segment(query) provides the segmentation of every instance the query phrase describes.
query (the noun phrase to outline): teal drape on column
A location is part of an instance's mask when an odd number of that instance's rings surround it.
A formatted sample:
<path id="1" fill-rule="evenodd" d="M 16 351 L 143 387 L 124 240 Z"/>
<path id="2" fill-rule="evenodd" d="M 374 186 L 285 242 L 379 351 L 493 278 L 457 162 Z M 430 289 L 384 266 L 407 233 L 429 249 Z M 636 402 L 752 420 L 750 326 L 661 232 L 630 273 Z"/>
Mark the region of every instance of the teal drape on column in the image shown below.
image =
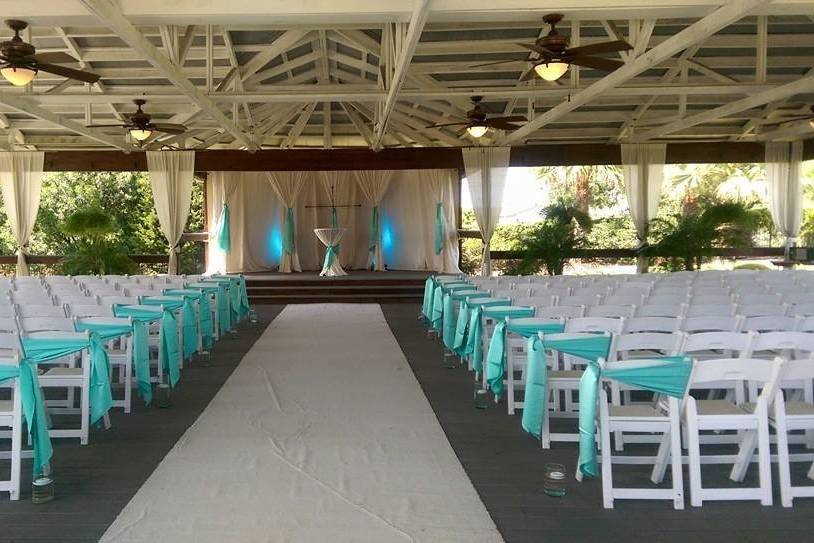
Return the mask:
<path id="1" fill-rule="evenodd" d="M 595 362 L 590 363 L 580 380 L 579 393 L 580 402 L 579 411 L 579 426 L 580 434 L 578 467 L 586 477 L 595 477 L 598 473 L 595 438 L 596 411 L 598 394 L 601 378 L 615 380 L 642 389 L 683 399 L 692 370 L 692 360 L 686 356 L 666 356 L 643 360 L 631 360 L 611 363 L 604 370 Z"/>
<path id="2" fill-rule="evenodd" d="M 216 245 L 221 251 L 228 252 L 231 246 L 230 223 L 230 213 L 229 206 L 224 203 L 222 209 L 220 220 L 217 226 L 217 230 L 215 234 Z"/>
<path id="3" fill-rule="evenodd" d="M 368 248 L 370 252 L 375 251 L 377 244 L 378 246 L 379 232 L 379 219 L 378 206 L 374 206 L 372 209 L 370 226 L 369 233 Z"/>
<path id="4" fill-rule="evenodd" d="M 434 236 L 434 248 L 436 256 L 443 251 L 446 234 L 445 231 L 446 228 L 445 223 L 443 203 L 439 201 L 436 205 Z"/>
<path id="5" fill-rule="evenodd" d="M 28 430 L 28 435 L 34 451 L 33 474 L 35 478 L 42 474 L 44 466 L 48 464 L 53 455 L 53 450 L 49 434 L 44 399 L 39 384 L 36 364 L 30 360 L 23 360 L 17 365 L 0 365 L 0 383 L 17 377 L 23 414 Z"/>
<path id="6" fill-rule="evenodd" d="M 294 250 L 295 242 L 295 232 L 294 209 L 289 206 L 286 210 L 286 214 L 284 227 L 283 244 L 283 249 L 285 253 L 292 254 Z"/>

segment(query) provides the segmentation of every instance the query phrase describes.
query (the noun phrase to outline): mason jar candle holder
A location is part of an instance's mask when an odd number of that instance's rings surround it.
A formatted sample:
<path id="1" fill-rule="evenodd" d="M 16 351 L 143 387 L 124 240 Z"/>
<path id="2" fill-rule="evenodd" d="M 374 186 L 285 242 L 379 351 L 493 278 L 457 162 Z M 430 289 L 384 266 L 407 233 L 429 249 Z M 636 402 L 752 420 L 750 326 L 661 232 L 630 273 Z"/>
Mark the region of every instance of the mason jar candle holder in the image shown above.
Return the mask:
<path id="1" fill-rule="evenodd" d="M 566 477 L 566 469 L 563 464 L 555 463 L 546 463 L 544 466 L 544 481 L 543 490 L 546 495 L 554 497 L 562 497 L 566 495 L 566 489 L 565 485 Z"/>
<path id="2" fill-rule="evenodd" d="M 41 477 L 34 480 L 32 484 L 32 504 L 42 504 L 47 503 L 53 500 L 55 496 L 54 491 L 54 481 L 49 477 Z"/>
<path id="3" fill-rule="evenodd" d="M 160 409 L 169 408 L 171 405 L 171 389 L 169 384 L 165 383 L 160 383 L 157 387 L 154 395 L 156 404 Z"/>
<path id="4" fill-rule="evenodd" d="M 476 382 L 474 388 L 474 404 L 476 409 L 484 410 L 489 407 L 489 398 L 488 391 L 482 387 L 482 385 L 478 382 Z"/>
<path id="5" fill-rule="evenodd" d="M 257 325 L 259 320 L 257 313 L 254 308 L 249 308 L 248 318 L 251 325 Z"/>

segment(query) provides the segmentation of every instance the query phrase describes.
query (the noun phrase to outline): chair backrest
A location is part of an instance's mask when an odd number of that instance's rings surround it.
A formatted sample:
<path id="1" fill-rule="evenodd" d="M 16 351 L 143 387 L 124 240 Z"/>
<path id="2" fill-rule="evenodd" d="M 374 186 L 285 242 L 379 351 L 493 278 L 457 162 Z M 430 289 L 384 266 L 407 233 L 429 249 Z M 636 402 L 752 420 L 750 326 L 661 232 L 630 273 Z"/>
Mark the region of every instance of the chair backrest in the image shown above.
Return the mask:
<path id="1" fill-rule="evenodd" d="M 563 306 L 584 306 L 589 307 L 599 305 L 601 300 L 601 296 L 597 294 L 590 294 L 588 295 L 573 295 L 559 298 L 558 305 Z"/>
<path id="2" fill-rule="evenodd" d="M 782 296 L 779 294 L 767 294 L 761 293 L 747 292 L 745 293 L 739 293 L 736 297 L 737 304 L 746 305 L 777 305 L 781 303 Z"/>
<path id="3" fill-rule="evenodd" d="M 616 293 L 606 297 L 602 300 L 604 305 L 643 305 L 645 298 L 645 293 L 635 294 L 620 294 Z"/>
<path id="4" fill-rule="evenodd" d="M 642 317 L 683 317 L 687 308 L 687 304 L 665 304 L 661 305 L 649 305 L 637 306 L 635 316 Z"/>
<path id="5" fill-rule="evenodd" d="M 744 317 L 742 322 L 741 329 L 743 331 L 767 332 L 772 331 L 794 331 L 798 325 L 799 320 L 788 316 L 753 316 L 751 317 Z"/>
<path id="6" fill-rule="evenodd" d="M 646 332 L 653 333 L 672 334 L 677 332 L 681 329 L 682 317 L 664 317 L 660 316 L 652 317 L 641 317 L 637 316 L 626 319 L 624 333 L 642 333 Z"/>
<path id="7" fill-rule="evenodd" d="M 548 296 L 544 294 L 545 290 L 540 290 L 541 294 L 539 295 L 515 298 L 514 303 L 519 306 L 544 307 L 548 307 L 555 306 L 557 301 L 557 296 Z"/>
<path id="8" fill-rule="evenodd" d="M 45 289 L 37 291 L 33 290 L 14 291 L 10 291 L 9 299 L 15 304 L 53 305 L 54 299 Z"/>
<path id="9" fill-rule="evenodd" d="M 17 318 L 10 316 L 6 317 L 0 317 L 0 331 L 5 332 L 16 332 L 18 329 Z"/>
<path id="10" fill-rule="evenodd" d="M 75 331 L 73 319 L 64 317 L 18 317 L 19 328 L 24 332 L 49 331 Z"/>
<path id="11" fill-rule="evenodd" d="M 21 305 L 17 304 L 15 308 L 17 315 L 21 317 L 65 317 L 66 315 L 63 306 L 25 304 Z"/>
<path id="12" fill-rule="evenodd" d="M 573 289 L 572 294 L 578 296 L 598 296 L 601 298 L 608 295 L 608 288 L 606 287 L 588 286 L 590 287 L 582 287 Z"/>
<path id="13" fill-rule="evenodd" d="M 754 382 L 764 384 L 761 396 L 769 403 L 773 398 L 779 385 L 785 363 L 784 359 L 778 357 L 771 361 L 753 358 L 719 358 L 704 360 L 697 360 L 691 379 L 690 389 L 695 388 L 699 385 L 714 383 L 717 388 L 728 388 L 740 391 L 744 382 Z M 743 397 L 741 392 L 735 397 Z M 727 382 L 732 385 L 728 387 L 725 386 Z"/>
<path id="14" fill-rule="evenodd" d="M 558 296 L 556 297 L 560 298 L 566 297 L 571 295 L 571 288 L 566 286 L 553 286 L 549 285 L 544 294 Z"/>
<path id="15" fill-rule="evenodd" d="M 805 332 L 787 331 L 777 331 L 762 333 L 756 335 L 751 346 L 752 352 L 771 351 L 792 351 L 797 353 L 797 357 L 810 357 L 814 352 L 814 334 Z M 784 357 L 788 358 L 790 353 L 784 353 Z"/>
<path id="16" fill-rule="evenodd" d="M 72 317 L 104 317 L 113 315 L 112 309 L 112 305 L 88 304 L 66 304 L 65 309 L 68 315 Z"/>
<path id="17" fill-rule="evenodd" d="M 787 315 L 790 308 L 788 305 L 772 304 L 743 304 L 738 306 L 737 313 L 745 317 L 772 316 L 783 316 Z"/>
<path id="18" fill-rule="evenodd" d="M 12 350 L 17 354 L 22 352 L 19 333 L 15 330 L 4 330 L 0 331 L 0 349 Z"/>
<path id="19" fill-rule="evenodd" d="M 751 355 L 751 346 L 754 339 L 757 335 L 753 332 L 705 332 L 686 335 L 684 342 L 681 348 L 681 352 L 689 354 L 712 350 L 719 351 L 726 351 L 732 353 L 732 356 L 747 357 Z"/>
<path id="20" fill-rule="evenodd" d="M 528 296 L 528 291 L 512 289 L 495 288 L 490 291 L 491 296 L 495 298 L 507 298 L 512 300 L 518 297 Z"/>
<path id="21" fill-rule="evenodd" d="M 548 307 L 538 307 L 536 311 L 535 316 L 539 318 L 565 318 L 567 319 L 581 317 L 585 314 L 585 306 L 561 306 Z"/>
<path id="22" fill-rule="evenodd" d="M 814 317 L 805 317 L 799 316 L 795 318 L 796 324 L 794 329 L 795 331 L 810 332 L 814 332 Z"/>
<path id="23" fill-rule="evenodd" d="M 107 305 L 109 306 L 119 304 L 131 305 L 140 303 L 139 302 L 138 298 L 125 296 L 121 295 L 105 295 L 96 297 L 101 305 Z"/>
<path id="24" fill-rule="evenodd" d="M 0 317 L 8 317 L 12 318 L 16 317 L 16 313 L 13 304 L 7 303 L 0 303 Z"/>
<path id="25" fill-rule="evenodd" d="M 793 316 L 814 316 L 814 303 L 799 303 L 801 304 L 794 303 L 791 308 L 789 314 Z"/>
<path id="26" fill-rule="evenodd" d="M 730 303 L 726 304 L 695 304 L 691 303 L 688 308 L 686 314 L 687 317 L 705 316 L 714 316 L 719 317 L 735 315 L 736 305 Z"/>
<path id="27" fill-rule="evenodd" d="M 578 317 L 569 319 L 566 323 L 565 332 L 569 333 L 584 332 L 609 332 L 615 335 L 621 333 L 624 328 L 625 318 L 593 317 Z"/>
<path id="28" fill-rule="evenodd" d="M 670 294 L 660 294 L 654 293 L 647 297 L 644 302 L 644 305 L 678 305 L 686 303 L 688 299 L 687 295 L 682 293 Z"/>
<path id="29" fill-rule="evenodd" d="M 744 318 L 740 316 L 729 316 L 725 317 L 717 316 L 699 316 L 695 317 L 684 317 L 681 327 L 682 332 L 695 333 L 717 331 L 727 331 L 736 332 L 741 330 L 742 323 Z"/>
<path id="30" fill-rule="evenodd" d="M 793 381 L 797 382 L 804 381 L 811 381 L 814 377 L 814 364 L 812 360 L 808 359 L 799 359 L 797 360 L 786 360 L 783 366 L 782 377 L 782 381 Z"/>
<path id="31" fill-rule="evenodd" d="M 792 304 L 814 304 L 814 292 L 800 292 L 800 285 L 789 285 L 789 291 L 782 291 L 783 301 Z"/>
<path id="32" fill-rule="evenodd" d="M 591 317 L 613 317 L 617 318 L 624 317 L 632 317 L 636 309 L 636 305 L 606 305 L 601 305 L 589 307 L 588 306 L 586 316 Z"/>
<path id="33" fill-rule="evenodd" d="M 685 341 L 684 334 L 680 332 L 674 334 L 656 333 L 623 333 L 616 336 L 614 344 L 614 351 L 613 355 L 615 359 L 621 360 L 634 357 L 650 357 L 658 355 L 675 355 L 679 353 L 682 345 Z M 632 353 L 632 351 L 648 351 L 644 353 Z"/>
<path id="34" fill-rule="evenodd" d="M 95 303 L 95 297 L 84 294 L 79 295 L 57 295 L 56 300 L 59 305 L 72 304 L 90 304 Z"/>

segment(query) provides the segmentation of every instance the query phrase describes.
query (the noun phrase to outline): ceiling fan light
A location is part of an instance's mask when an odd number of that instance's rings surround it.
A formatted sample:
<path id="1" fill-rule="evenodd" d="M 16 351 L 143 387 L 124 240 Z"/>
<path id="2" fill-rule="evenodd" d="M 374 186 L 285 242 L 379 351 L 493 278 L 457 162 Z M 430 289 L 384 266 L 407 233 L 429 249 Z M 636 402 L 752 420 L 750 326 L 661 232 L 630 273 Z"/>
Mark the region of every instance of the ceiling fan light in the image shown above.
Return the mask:
<path id="1" fill-rule="evenodd" d="M 21 67 L 10 66 L 5 68 L 0 69 L 0 73 L 10 83 L 15 86 L 23 86 L 31 82 L 37 74 L 37 71 L 32 69 Z"/>
<path id="2" fill-rule="evenodd" d="M 145 141 L 147 139 L 152 135 L 152 130 L 148 129 L 133 128 L 128 131 L 133 139 L 139 142 Z"/>
<path id="3" fill-rule="evenodd" d="M 556 61 L 538 64 L 534 68 L 535 72 L 543 79 L 547 81 L 555 81 L 564 75 L 567 71 L 569 67 L 568 63 Z"/>
<path id="4" fill-rule="evenodd" d="M 466 129 L 470 136 L 477 139 L 485 135 L 488 130 L 488 126 L 477 124 L 468 127 Z"/>

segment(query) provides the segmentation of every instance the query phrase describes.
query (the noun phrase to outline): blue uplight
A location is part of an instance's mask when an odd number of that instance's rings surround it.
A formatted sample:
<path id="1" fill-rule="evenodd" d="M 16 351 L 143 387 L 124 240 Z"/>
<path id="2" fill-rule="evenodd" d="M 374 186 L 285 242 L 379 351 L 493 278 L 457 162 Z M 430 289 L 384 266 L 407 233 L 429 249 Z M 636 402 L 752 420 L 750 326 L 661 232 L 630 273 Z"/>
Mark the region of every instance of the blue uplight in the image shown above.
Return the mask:
<path id="1" fill-rule="evenodd" d="M 272 264 L 278 264 L 282 261 L 283 247 L 283 240 L 282 231 L 279 225 L 274 225 L 269 232 L 268 243 L 268 251 L 269 249 L 268 257 Z"/>

